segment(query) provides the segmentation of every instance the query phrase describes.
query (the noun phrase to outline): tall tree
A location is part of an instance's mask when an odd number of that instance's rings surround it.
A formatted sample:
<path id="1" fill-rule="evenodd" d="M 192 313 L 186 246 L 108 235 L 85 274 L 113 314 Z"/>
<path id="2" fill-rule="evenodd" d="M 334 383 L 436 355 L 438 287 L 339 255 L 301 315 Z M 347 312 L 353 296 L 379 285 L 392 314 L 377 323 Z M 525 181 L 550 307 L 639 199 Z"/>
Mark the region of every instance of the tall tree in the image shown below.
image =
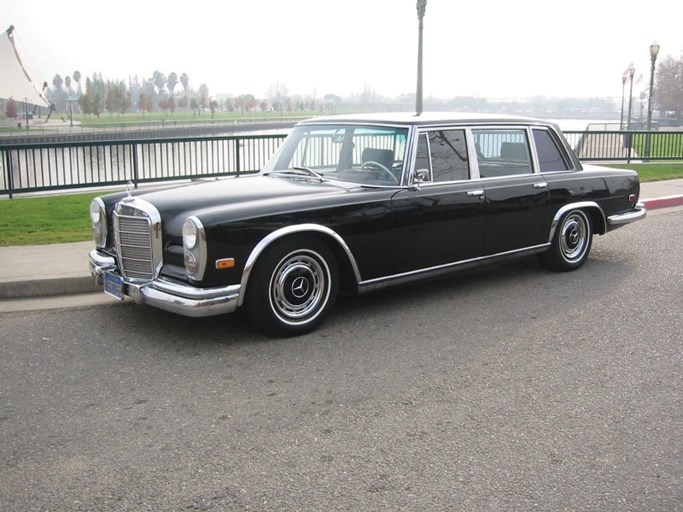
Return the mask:
<path id="1" fill-rule="evenodd" d="M 178 83 L 178 78 L 176 73 L 175 72 L 171 72 L 168 76 L 167 81 L 167 86 L 171 96 L 171 98 L 174 94 L 174 90 Z"/>
<path id="2" fill-rule="evenodd" d="M 200 99 L 200 105 L 202 109 L 204 109 L 208 107 L 209 101 L 209 89 L 207 85 L 203 83 L 204 84 L 201 84 L 199 89 Z"/>
<path id="3" fill-rule="evenodd" d="M 162 92 L 167 81 L 166 76 L 162 73 L 157 70 L 155 70 L 152 77 L 152 81 L 157 88 L 157 94 L 161 95 Z"/>
<path id="4" fill-rule="evenodd" d="M 268 98 L 275 109 L 281 112 L 283 109 L 284 103 L 286 99 L 289 95 L 289 91 L 287 86 L 282 82 L 277 81 L 271 84 L 268 90 Z"/>
<path id="5" fill-rule="evenodd" d="M 53 85 L 53 89 L 50 93 L 50 99 L 52 103 L 55 107 L 56 111 L 61 112 L 65 111 L 66 107 L 66 93 L 63 87 L 64 81 L 60 74 L 56 74 L 53 79 L 52 83 Z"/>
<path id="6" fill-rule="evenodd" d="M 184 90 L 184 97 L 186 98 L 188 97 L 189 89 L 189 78 L 187 74 L 186 73 L 182 73 L 180 77 L 180 82 Z"/>
<path id="7" fill-rule="evenodd" d="M 677 118 L 681 117 L 683 113 L 683 54 L 679 59 L 675 59 L 671 56 L 668 56 L 660 62 L 657 68 L 654 97 L 653 100 L 656 108 L 662 112 L 674 112 Z"/>
<path id="8" fill-rule="evenodd" d="M 80 96 L 82 93 L 81 85 L 80 83 L 81 79 L 81 75 L 80 71 L 76 70 L 73 74 L 73 79 L 77 84 L 77 94 Z"/>
<path id="9" fill-rule="evenodd" d="M 52 82 L 55 89 L 60 90 L 62 89 L 64 81 L 60 74 L 56 74 L 54 77 Z"/>

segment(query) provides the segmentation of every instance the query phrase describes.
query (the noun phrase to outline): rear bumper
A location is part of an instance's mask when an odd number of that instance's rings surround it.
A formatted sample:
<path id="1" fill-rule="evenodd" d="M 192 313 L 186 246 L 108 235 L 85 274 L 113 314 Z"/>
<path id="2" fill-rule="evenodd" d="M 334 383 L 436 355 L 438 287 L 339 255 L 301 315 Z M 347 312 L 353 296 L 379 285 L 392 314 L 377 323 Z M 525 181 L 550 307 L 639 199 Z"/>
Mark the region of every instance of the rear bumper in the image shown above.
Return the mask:
<path id="1" fill-rule="evenodd" d="M 240 293 L 240 285 L 214 288 L 199 288 L 183 283 L 172 281 L 161 277 L 148 281 L 141 282 L 128 279 L 121 275 L 117 268 L 115 259 L 93 250 L 89 253 L 90 270 L 98 285 L 103 285 L 103 277 L 106 272 L 112 273 L 122 278 L 124 283 L 123 293 L 139 304 L 144 304 L 185 316 L 194 317 L 212 316 L 232 312 L 237 309 Z"/>
<path id="2" fill-rule="evenodd" d="M 634 222 L 644 219 L 646 217 L 647 211 L 643 203 L 638 203 L 633 210 L 625 213 L 613 215 L 607 218 L 608 226 L 609 230 Z"/>

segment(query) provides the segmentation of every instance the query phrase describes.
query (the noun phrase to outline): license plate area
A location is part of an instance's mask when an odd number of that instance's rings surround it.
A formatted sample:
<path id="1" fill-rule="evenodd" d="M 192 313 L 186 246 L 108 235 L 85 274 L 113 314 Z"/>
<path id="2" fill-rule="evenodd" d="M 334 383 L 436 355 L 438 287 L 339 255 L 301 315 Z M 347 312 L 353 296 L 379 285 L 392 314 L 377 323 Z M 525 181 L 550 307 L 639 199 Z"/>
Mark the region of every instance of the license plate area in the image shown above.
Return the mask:
<path id="1" fill-rule="evenodd" d="M 108 295 L 119 300 L 124 300 L 124 285 L 123 278 L 117 275 L 105 271 L 104 276 L 104 292 Z"/>

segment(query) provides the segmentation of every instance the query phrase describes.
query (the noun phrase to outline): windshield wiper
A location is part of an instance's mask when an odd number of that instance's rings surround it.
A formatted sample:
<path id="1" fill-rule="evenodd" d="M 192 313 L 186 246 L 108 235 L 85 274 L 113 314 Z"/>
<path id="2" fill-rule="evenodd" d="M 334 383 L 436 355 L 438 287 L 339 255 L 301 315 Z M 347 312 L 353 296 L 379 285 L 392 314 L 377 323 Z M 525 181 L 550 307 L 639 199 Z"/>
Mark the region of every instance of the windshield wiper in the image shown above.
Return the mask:
<path id="1" fill-rule="evenodd" d="M 322 182 L 327 181 L 327 178 L 321 174 L 309 168 L 299 166 L 295 166 L 290 169 L 284 170 L 277 170 L 266 173 L 263 175 L 270 175 L 274 174 L 279 175 L 300 177 L 304 176 L 316 178 Z"/>

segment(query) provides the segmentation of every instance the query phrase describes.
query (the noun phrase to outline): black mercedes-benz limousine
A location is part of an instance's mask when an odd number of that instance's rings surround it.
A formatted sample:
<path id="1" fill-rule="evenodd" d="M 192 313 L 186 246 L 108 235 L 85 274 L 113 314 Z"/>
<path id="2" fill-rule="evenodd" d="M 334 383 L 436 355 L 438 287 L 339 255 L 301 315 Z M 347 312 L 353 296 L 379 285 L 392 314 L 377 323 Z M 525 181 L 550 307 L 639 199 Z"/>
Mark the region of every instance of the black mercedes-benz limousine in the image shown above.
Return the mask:
<path id="1" fill-rule="evenodd" d="M 209 316 L 243 308 L 255 326 L 277 335 L 298 335 L 315 329 L 330 311 L 339 292 L 360 293 L 395 284 L 437 276 L 492 261 L 535 254 L 546 268 L 559 271 L 576 270 L 587 260 L 593 237 L 645 217 L 646 211 L 638 202 L 639 182 L 636 172 L 581 165 L 557 126 L 540 120 L 513 117 L 424 113 L 324 117 L 299 123 L 259 174 L 153 191 L 132 191 L 95 198 L 90 209 L 96 248 L 90 254 L 91 271 L 108 294 L 189 316 Z"/>

